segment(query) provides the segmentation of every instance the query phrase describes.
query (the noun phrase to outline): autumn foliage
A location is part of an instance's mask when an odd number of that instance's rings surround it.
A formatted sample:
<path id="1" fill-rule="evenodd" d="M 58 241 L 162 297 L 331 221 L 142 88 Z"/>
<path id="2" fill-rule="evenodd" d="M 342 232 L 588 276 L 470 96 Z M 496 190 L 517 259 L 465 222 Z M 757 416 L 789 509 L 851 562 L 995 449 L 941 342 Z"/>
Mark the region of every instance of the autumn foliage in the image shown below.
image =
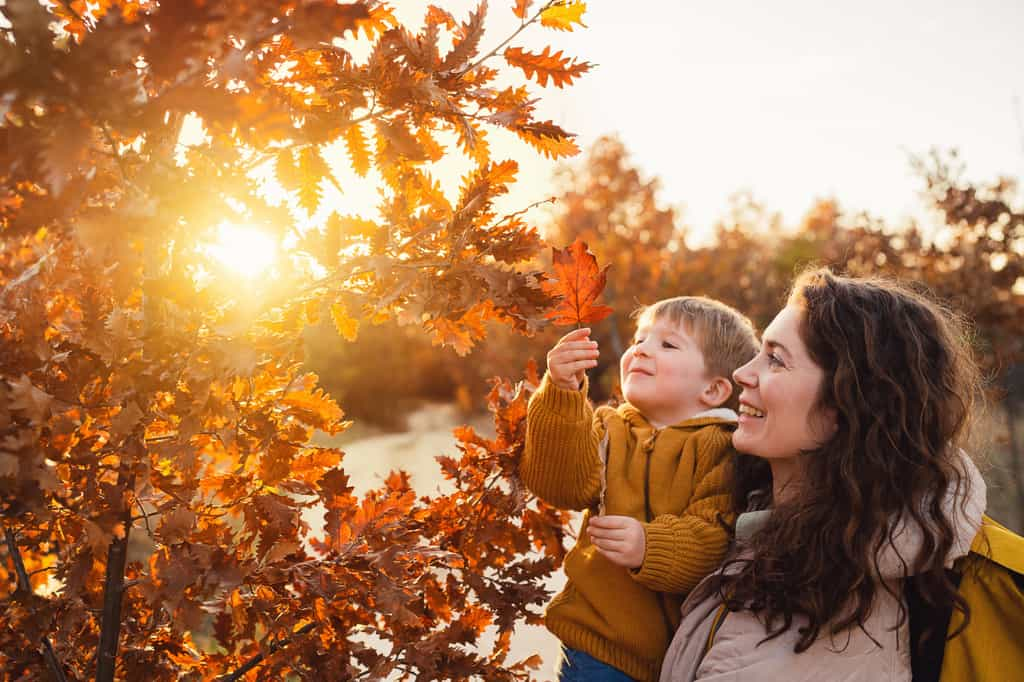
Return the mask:
<path id="1" fill-rule="evenodd" d="M 546 315 L 555 325 L 575 325 L 592 324 L 600 321 L 612 313 L 612 308 L 597 302 L 606 285 L 608 266 L 600 268 L 595 257 L 589 250 L 585 242 L 577 238 L 572 244 L 563 249 L 553 249 L 552 256 L 554 276 L 543 284 L 544 289 L 560 299 L 559 305 Z"/>
<path id="2" fill-rule="evenodd" d="M 494 321 L 528 334 L 542 327 L 553 300 L 533 259 L 542 241 L 521 213 L 499 216 L 493 203 L 516 178 L 516 161 L 491 158 L 488 134 L 502 128 L 553 159 L 577 152 L 572 133 L 535 115 L 536 94 L 530 84 L 498 85 L 505 74 L 563 88 L 584 74 L 590 66 L 547 49 L 532 55 L 513 44 L 520 30 L 571 30 L 581 25 L 584 3 L 515 1 L 518 30 L 489 52 L 483 47 L 486 1 L 464 18 L 430 5 L 419 31 L 403 27 L 386 2 L 134 0 L 7 1 L 0 26 L 0 373 L 0 493 L 4 530 L 0 666 L 6 679 L 306 679 L 528 679 L 537 660 L 507 661 L 510 636 L 517 624 L 537 622 L 546 578 L 561 560 L 563 515 L 530 499 L 515 477 L 527 397 L 537 381 L 534 368 L 520 384 L 496 379 L 488 401 L 497 427 L 493 440 L 461 429 L 458 456 L 439 459 L 451 492 L 419 497 L 399 471 L 362 498 L 352 494 L 341 450 L 311 445 L 313 433 L 337 434 L 347 427 L 343 411 L 302 368 L 302 329 L 329 317 L 343 340 L 357 339 L 361 326 L 389 319 L 420 326 L 434 341 L 466 354 Z M 264 276 L 240 283 L 206 250 L 224 221 L 249 224 L 287 252 Z M 326 196 L 346 193 L 341 167 L 374 183 L 380 198 L 375 212 L 340 215 L 327 207 Z M 450 200 L 432 166 L 451 154 L 467 158 L 471 168 Z M 322 507 L 323 528 L 305 522 L 302 510 Z M 186 144 L 181 131 L 198 125 L 200 134 Z"/>

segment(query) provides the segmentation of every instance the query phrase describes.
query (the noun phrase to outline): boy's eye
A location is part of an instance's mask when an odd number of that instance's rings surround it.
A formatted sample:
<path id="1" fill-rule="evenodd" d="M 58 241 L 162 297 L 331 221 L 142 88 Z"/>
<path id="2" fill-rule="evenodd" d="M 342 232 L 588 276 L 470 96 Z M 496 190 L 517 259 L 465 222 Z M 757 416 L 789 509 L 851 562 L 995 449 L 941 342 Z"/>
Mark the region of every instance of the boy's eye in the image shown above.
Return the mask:
<path id="1" fill-rule="evenodd" d="M 676 349 L 677 347 L 676 345 L 672 343 L 667 341 L 663 341 L 662 343 L 662 347 L 667 348 Z"/>
<path id="2" fill-rule="evenodd" d="M 632 344 L 633 345 L 638 345 L 642 343 L 645 339 L 642 337 L 634 337 Z"/>

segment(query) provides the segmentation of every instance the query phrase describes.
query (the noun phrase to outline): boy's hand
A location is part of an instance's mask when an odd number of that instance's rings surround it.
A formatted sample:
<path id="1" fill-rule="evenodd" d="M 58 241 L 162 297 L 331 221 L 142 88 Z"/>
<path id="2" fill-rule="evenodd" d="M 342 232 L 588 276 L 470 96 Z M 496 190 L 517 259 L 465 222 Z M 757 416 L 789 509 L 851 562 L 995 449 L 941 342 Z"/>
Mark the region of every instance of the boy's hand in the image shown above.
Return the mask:
<path id="1" fill-rule="evenodd" d="M 579 390 L 587 369 L 596 366 L 599 353 L 597 343 L 589 339 L 590 328 L 582 328 L 573 331 L 561 338 L 547 355 L 547 369 L 553 383 L 560 388 L 567 390 Z"/>
<path id="2" fill-rule="evenodd" d="M 588 524 L 588 531 L 592 544 L 608 559 L 618 565 L 632 569 L 642 566 L 646 548 L 645 530 L 641 522 L 629 516 L 607 515 L 591 517 Z"/>

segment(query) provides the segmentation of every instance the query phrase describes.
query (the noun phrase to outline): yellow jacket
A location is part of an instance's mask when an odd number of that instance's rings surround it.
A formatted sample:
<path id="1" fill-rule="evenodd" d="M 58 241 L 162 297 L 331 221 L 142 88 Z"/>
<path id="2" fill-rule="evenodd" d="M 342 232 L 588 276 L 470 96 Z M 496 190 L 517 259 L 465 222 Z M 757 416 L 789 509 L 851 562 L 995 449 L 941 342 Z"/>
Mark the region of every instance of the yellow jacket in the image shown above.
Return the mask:
<path id="1" fill-rule="evenodd" d="M 685 594 L 720 564 L 728 546 L 730 517 L 729 476 L 732 460 L 731 434 L 735 426 L 735 415 L 725 409 L 656 430 L 633 405 L 593 409 L 586 399 L 587 384 L 579 391 L 561 390 L 545 376 L 528 409 L 525 452 L 519 468 L 524 483 L 543 500 L 562 508 L 586 510 L 577 543 L 564 560 L 567 584 L 546 609 L 546 625 L 566 646 L 583 651 L 639 680 L 658 680 L 661 662 L 679 620 L 679 608 Z M 632 571 L 607 561 L 589 541 L 586 525 L 603 500 L 605 514 L 631 516 L 645 524 L 646 550 L 642 566 Z M 602 463 L 598 445 L 607 435 L 607 466 Z"/>
<path id="2" fill-rule="evenodd" d="M 957 570 L 962 573 L 958 593 L 968 602 L 970 613 L 968 626 L 959 634 L 944 645 L 940 682 L 999 682 L 1024 678 L 1024 539 L 1005 528 L 986 516 L 968 556 L 958 563 Z M 962 624 L 962 615 L 956 611 L 950 620 L 948 632 L 954 633 Z"/>

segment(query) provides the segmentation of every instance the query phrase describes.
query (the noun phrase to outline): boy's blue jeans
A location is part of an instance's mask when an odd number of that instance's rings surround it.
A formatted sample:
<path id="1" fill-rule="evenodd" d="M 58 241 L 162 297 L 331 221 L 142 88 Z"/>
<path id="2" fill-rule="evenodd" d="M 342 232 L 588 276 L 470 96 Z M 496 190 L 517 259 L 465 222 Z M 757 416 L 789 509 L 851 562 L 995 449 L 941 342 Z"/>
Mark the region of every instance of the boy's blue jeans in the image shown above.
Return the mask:
<path id="1" fill-rule="evenodd" d="M 561 660 L 558 673 L 558 682 L 634 682 L 634 678 L 630 677 L 621 671 L 581 651 L 562 646 L 562 659 Z"/>

